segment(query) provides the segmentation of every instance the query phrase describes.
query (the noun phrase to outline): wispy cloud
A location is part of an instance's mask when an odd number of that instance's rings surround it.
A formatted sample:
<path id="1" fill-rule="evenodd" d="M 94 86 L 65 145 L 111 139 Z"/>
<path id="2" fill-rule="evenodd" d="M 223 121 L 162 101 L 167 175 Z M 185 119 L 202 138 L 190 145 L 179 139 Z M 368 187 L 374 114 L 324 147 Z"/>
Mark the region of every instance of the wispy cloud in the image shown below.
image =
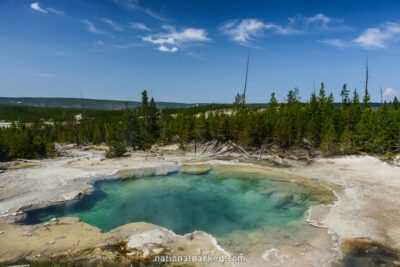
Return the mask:
<path id="1" fill-rule="evenodd" d="M 139 11 L 158 20 L 165 21 L 166 21 L 166 18 L 163 16 L 155 12 L 149 8 L 141 6 L 139 3 L 139 0 L 113 0 L 114 3 L 121 7 L 126 9 L 130 11 Z"/>
<path id="2" fill-rule="evenodd" d="M 95 27 L 95 25 L 90 21 L 86 19 L 80 21 L 85 24 L 86 24 L 87 28 L 88 31 L 93 33 L 100 34 L 107 34 L 107 32 L 101 30 Z"/>
<path id="3" fill-rule="evenodd" d="M 48 11 L 46 10 L 41 8 L 38 2 L 33 2 L 35 3 L 31 3 L 30 7 L 34 10 L 44 13 L 48 13 Z"/>
<path id="4" fill-rule="evenodd" d="M 238 20 L 234 20 L 225 22 L 220 28 L 223 33 L 229 36 L 233 40 L 242 43 L 246 43 L 250 40 L 257 36 L 261 36 L 265 27 L 264 23 L 256 19 L 246 19 L 238 23 Z"/>
<path id="5" fill-rule="evenodd" d="M 33 9 L 40 12 L 45 13 L 49 13 L 49 12 L 57 15 L 67 17 L 75 21 L 75 19 L 71 18 L 63 11 L 49 7 L 50 8 L 41 8 L 38 2 L 34 2 L 29 6 Z M 88 19 L 85 19 L 81 20 L 77 20 L 85 24 L 86 26 L 87 31 L 98 34 L 108 34 L 107 32 L 99 29 L 89 20 Z M 116 30 L 119 31 L 123 29 L 119 25 L 112 21 L 108 19 L 104 18 L 103 21 L 104 22 L 108 24 Z"/>
<path id="6" fill-rule="evenodd" d="M 365 29 L 359 36 L 351 40 L 347 40 L 333 39 L 322 40 L 321 42 L 341 48 L 346 47 L 357 46 L 366 49 L 383 49 L 388 48 L 391 43 L 400 41 L 400 24 L 391 22 L 386 23 L 382 24 L 378 27 L 370 28 Z"/>
<path id="7" fill-rule="evenodd" d="M 307 17 L 299 15 L 288 19 L 288 23 L 285 25 L 281 25 L 274 23 L 267 23 L 258 19 L 252 18 L 240 20 L 231 20 L 224 23 L 220 26 L 220 31 L 229 36 L 232 40 L 244 45 L 248 45 L 250 41 L 251 41 L 258 37 L 262 37 L 266 31 L 270 31 L 276 34 L 283 35 L 295 35 L 338 30 L 348 30 L 349 28 L 345 26 L 341 20 L 332 18 L 320 13 L 313 16 Z"/>
<path id="8" fill-rule="evenodd" d="M 154 38 L 151 36 L 145 36 L 147 37 L 142 37 L 142 40 L 146 42 L 149 42 L 155 44 L 174 44 L 176 41 L 171 37 L 158 37 Z"/>
<path id="9" fill-rule="evenodd" d="M 188 28 L 184 29 L 181 31 L 176 31 L 174 27 L 167 26 L 162 27 L 169 32 L 163 33 L 159 33 L 146 36 L 141 38 L 143 41 L 159 45 L 158 50 L 164 52 L 177 52 L 179 47 L 204 42 L 210 41 L 211 40 L 207 35 L 206 31 L 204 29 Z M 167 44 L 172 46 L 169 48 L 165 46 Z"/>
<path id="10" fill-rule="evenodd" d="M 344 48 L 348 46 L 348 43 L 345 41 L 338 39 L 324 39 L 326 40 L 322 40 L 318 42 L 326 44 L 337 47 L 338 48 Z"/>
<path id="11" fill-rule="evenodd" d="M 115 44 L 111 46 L 111 48 L 120 49 L 127 49 L 137 47 L 143 46 L 143 43 L 133 42 L 131 43 L 119 44 Z"/>
<path id="12" fill-rule="evenodd" d="M 235 20 L 225 22 L 219 29 L 225 34 L 229 36 L 233 40 L 242 44 L 246 44 L 252 40 L 256 37 L 260 37 L 264 34 L 264 30 L 272 30 L 276 32 L 281 34 L 285 34 L 296 33 L 296 31 L 292 29 L 288 28 L 284 28 L 278 25 L 270 23 L 267 24 L 259 20 L 255 19 L 245 19 L 241 21 Z"/>
<path id="13" fill-rule="evenodd" d="M 95 43 L 95 45 L 101 47 L 105 46 L 105 45 L 104 41 L 100 40 L 97 40 Z"/>
<path id="14" fill-rule="evenodd" d="M 297 29 L 303 33 L 309 33 L 332 32 L 339 32 L 353 30 L 349 26 L 345 25 L 342 19 L 330 17 L 322 13 L 318 13 L 312 16 L 305 16 L 299 15 L 295 17 L 289 18 L 289 25 L 286 27 L 292 27 Z"/>
<path id="15" fill-rule="evenodd" d="M 62 16 L 66 16 L 65 12 L 50 7 L 48 8 L 42 8 L 39 4 L 38 2 L 33 2 L 35 3 L 30 4 L 30 7 L 34 10 L 47 14 L 49 12 L 58 15 Z"/>
<path id="16" fill-rule="evenodd" d="M 178 51 L 178 48 L 177 47 L 173 47 L 169 48 L 163 45 L 160 46 L 156 49 L 162 52 L 170 52 L 174 53 Z"/>
<path id="17" fill-rule="evenodd" d="M 41 77 L 52 77 L 55 75 L 48 73 L 37 73 L 34 75 Z"/>
<path id="18" fill-rule="evenodd" d="M 150 31 L 152 30 L 142 23 L 132 22 L 131 22 L 128 27 L 133 29 L 146 31 Z"/>
<path id="19" fill-rule="evenodd" d="M 107 24 L 111 26 L 115 31 L 121 31 L 123 30 L 121 26 L 113 21 L 109 19 L 105 18 L 103 18 L 102 21 Z"/>
<path id="20" fill-rule="evenodd" d="M 310 23 L 321 22 L 325 24 L 328 24 L 332 19 L 328 17 L 321 13 L 316 14 L 315 16 L 307 17 L 306 20 L 309 24 Z"/>
<path id="21" fill-rule="evenodd" d="M 57 15 L 64 16 L 66 16 L 65 12 L 60 10 L 55 9 L 50 7 L 51 8 L 47 8 L 48 11 Z"/>

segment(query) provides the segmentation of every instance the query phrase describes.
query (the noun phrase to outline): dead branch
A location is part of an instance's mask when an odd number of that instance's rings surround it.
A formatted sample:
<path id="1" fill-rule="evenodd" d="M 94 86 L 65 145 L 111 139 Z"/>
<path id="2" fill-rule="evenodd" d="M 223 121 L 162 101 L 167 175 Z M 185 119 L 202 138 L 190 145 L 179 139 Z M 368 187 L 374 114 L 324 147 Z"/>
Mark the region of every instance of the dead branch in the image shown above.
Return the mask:
<path id="1" fill-rule="evenodd" d="M 248 159 L 249 155 L 249 154 L 246 150 L 232 142 L 231 140 L 227 141 L 235 148 L 240 152 L 244 154 Z"/>
<path id="2" fill-rule="evenodd" d="M 215 153 L 211 155 L 208 156 L 211 157 L 212 157 L 225 154 L 225 153 L 229 153 L 233 151 L 235 149 L 232 148 L 230 149 L 223 151 Z"/>
<path id="3" fill-rule="evenodd" d="M 219 141 L 217 140 L 216 140 L 212 149 L 212 151 L 216 152 L 215 151 L 218 145 Z"/>
<path id="4" fill-rule="evenodd" d="M 210 144 L 211 143 L 208 143 L 202 152 L 199 156 L 199 157 L 203 155 L 206 151 L 208 148 Z"/>

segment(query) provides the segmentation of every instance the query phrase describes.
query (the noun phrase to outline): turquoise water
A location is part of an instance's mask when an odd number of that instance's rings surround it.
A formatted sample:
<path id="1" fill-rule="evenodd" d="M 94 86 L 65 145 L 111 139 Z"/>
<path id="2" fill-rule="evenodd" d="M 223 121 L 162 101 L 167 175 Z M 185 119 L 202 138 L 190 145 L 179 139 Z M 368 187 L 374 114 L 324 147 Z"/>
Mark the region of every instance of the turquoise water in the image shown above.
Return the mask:
<path id="1" fill-rule="evenodd" d="M 157 176 L 134 179 L 124 181 L 120 180 L 95 182 L 95 192 L 78 200 L 64 204 L 30 211 L 22 223 L 29 224 L 34 224 L 46 221 L 54 217 L 79 217 L 81 221 L 98 227 L 105 232 L 122 225 L 133 222 L 149 222 L 169 229 L 178 234 L 186 234 L 200 229 L 217 237 L 222 237 L 233 232 L 241 231 L 250 232 L 266 227 L 282 227 L 291 222 L 302 220 L 305 212 L 310 205 L 315 205 L 316 201 L 308 200 L 310 190 L 296 183 L 288 182 L 279 177 L 250 173 L 216 170 L 212 170 L 208 173 L 203 175 L 186 174 L 181 172 L 171 174 L 167 176 Z"/>

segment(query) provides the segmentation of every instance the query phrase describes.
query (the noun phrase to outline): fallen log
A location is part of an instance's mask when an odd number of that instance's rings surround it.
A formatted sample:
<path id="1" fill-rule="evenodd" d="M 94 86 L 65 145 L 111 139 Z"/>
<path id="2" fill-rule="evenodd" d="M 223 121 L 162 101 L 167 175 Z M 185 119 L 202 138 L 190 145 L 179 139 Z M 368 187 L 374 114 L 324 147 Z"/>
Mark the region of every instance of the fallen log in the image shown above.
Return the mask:
<path id="1" fill-rule="evenodd" d="M 281 166 L 282 164 L 283 166 L 283 162 L 282 159 L 278 156 L 280 155 L 276 155 L 267 149 L 265 149 L 265 152 L 269 154 L 275 158 Z"/>
<path id="2" fill-rule="evenodd" d="M 215 151 L 216 147 L 217 149 L 218 143 L 220 141 L 216 140 L 212 149 L 212 151 L 216 152 Z"/>
<path id="3" fill-rule="evenodd" d="M 215 153 L 211 155 L 208 156 L 211 157 L 212 157 L 225 154 L 225 153 L 229 153 L 233 151 L 235 149 L 232 148 L 230 149 L 223 151 Z"/>
<path id="4" fill-rule="evenodd" d="M 249 157 L 249 154 L 246 150 L 234 143 L 230 140 L 228 142 L 235 148 L 238 150 L 240 150 L 238 151 L 242 153 L 247 157 Z"/>
<path id="5" fill-rule="evenodd" d="M 210 143 L 207 144 L 207 145 L 199 156 L 199 157 L 203 155 L 207 150 L 210 145 Z"/>

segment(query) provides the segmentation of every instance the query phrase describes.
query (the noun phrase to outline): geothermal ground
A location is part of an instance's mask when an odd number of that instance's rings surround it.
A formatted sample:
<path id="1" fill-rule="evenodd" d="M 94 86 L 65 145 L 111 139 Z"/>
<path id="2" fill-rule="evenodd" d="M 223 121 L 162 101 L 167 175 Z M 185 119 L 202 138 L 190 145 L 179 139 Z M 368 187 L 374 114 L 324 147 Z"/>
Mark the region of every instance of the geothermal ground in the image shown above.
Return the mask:
<path id="1" fill-rule="evenodd" d="M 268 237 L 253 236 L 253 246 L 246 249 L 246 262 L 226 263 L 215 262 L 207 264 L 214 266 L 275 266 L 291 266 L 295 265 L 320 266 L 329 266 L 340 259 L 348 244 L 356 242 L 365 242 L 387 247 L 396 253 L 400 248 L 400 181 L 399 168 L 369 156 L 357 156 L 337 158 L 317 158 L 310 162 L 296 161 L 286 161 L 286 167 L 281 167 L 268 163 L 268 156 L 258 159 L 245 159 L 239 155 L 231 155 L 231 158 L 199 157 L 195 154 L 179 152 L 175 146 L 164 148 L 165 152 L 132 152 L 120 159 L 104 159 L 104 151 L 96 149 L 77 149 L 65 147 L 61 148 L 62 156 L 52 159 L 13 162 L 0 176 L 0 263 L 19 262 L 24 259 L 37 261 L 57 258 L 61 260 L 75 260 L 83 262 L 108 261 L 127 265 L 132 262 L 144 263 L 153 261 L 155 256 L 172 256 L 193 255 L 226 257 L 237 255 L 241 250 L 235 248 L 235 240 L 228 242 L 219 242 L 210 235 L 199 231 L 181 236 L 161 227 L 143 222 L 131 223 L 103 233 L 97 228 L 80 221 L 76 218 L 56 218 L 47 222 L 35 225 L 24 225 L 16 223 L 28 209 L 43 207 L 77 198 L 84 194 L 89 194 L 94 189 L 90 184 L 96 180 L 167 173 L 180 168 L 189 172 L 200 172 L 210 166 L 237 168 L 243 171 L 271 172 L 278 173 L 285 179 L 294 180 L 329 191 L 333 197 L 329 204 L 314 206 L 308 210 L 304 224 L 302 234 L 278 233 L 267 242 Z M 396 266 L 399 262 L 395 258 L 391 263 Z M 190 265 L 202 265 L 192 261 Z"/>

